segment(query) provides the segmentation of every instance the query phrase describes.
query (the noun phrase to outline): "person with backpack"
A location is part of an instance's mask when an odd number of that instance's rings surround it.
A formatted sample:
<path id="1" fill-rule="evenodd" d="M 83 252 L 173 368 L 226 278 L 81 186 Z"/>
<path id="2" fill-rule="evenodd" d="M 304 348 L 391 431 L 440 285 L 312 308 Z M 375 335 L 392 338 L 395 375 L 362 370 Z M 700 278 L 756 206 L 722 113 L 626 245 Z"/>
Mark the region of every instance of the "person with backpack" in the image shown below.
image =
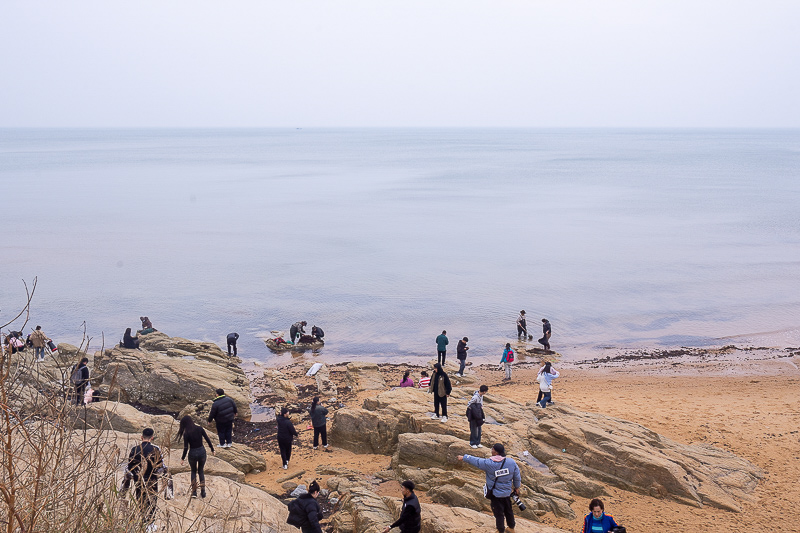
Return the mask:
<path id="1" fill-rule="evenodd" d="M 446 354 L 446 346 L 450 343 L 446 335 L 446 330 L 443 330 L 441 334 L 436 337 L 437 351 L 437 361 L 443 368 L 445 364 Z"/>
<path id="2" fill-rule="evenodd" d="M 469 348 L 467 345 L 468 339 L 467 337 L 463 337 L 463 339 L 458 341 L 457 348 L 457 358 L 460 363 L 460 367 L 459 371 L 456 375 L 463 377 L 466 364 L 467 352 Z"/>
<path id="3" fill-rule="evenodd" d="M 287 519 L 287 523 L 296 527 L 299 527 L 302 533 L 323 533 L 319 522 L 323 515 L 321 508 L 317 500 L 320 490 L 318 482 L 314 479 L 309 486 L 308 491 L 289 503 L 289 515 Z"/>
<path id="4" fill-rule="evenodd" d="M 196 425 L 190 415 L 185 415 L 180 421 L 179 429 L 177 435 L 179 441 L 182 437 L 184 441 L 184 447 L 180 465 L 184 464 L 188 454 L 190 469 L 191 489 L 192 487 L 191 498 L 197 498 L 198 478 L 199 478 L 200 496 L 206 498 L 204 468 L 207 458 L 207 454 L 203 444 L 203 438 L 207 442 L 212 454 L 216 454 L 214 448 L 204 428 Z"/>
<path id="5" fill-rule="evenodd" d="M 45 347 L 47 343 L 50 339 L 44 334 L 40 325 L 37 325 L 35 329 L 31 335 L 30 334 L 30 339 L 33 345 L 36 359 L 38 363 L 39 362 L 44 361 L 45 355 Z"/>
<path id="6" fill-rule="evenodd" d="M 401 483 L 401 492 L 403 496 L 403 502 L 399 518 L 393 523 L 385 528 L 381 533 L 387 533 L 393 528 L 397 527 L 401 533 L 419 533 L 421 530 L 421 511 L 418 499 L 414 492 L 415 486 L 414 482 L 410 480 L 406 480 Z"/>
<path id="7" fill-rule="evenodd" d="M 434 396 L 434 412 L 433 419 L 439 419 L 440 407 L 441 405 L 441 422 L 447 422 L 447 399 L 452 391 L 452 387 L 449 378 L 443 369 L 441 364 L 438 363 L 434 365 L 434 372 L 431 378 L 429 390 Z"/>
<path id="8" fill-rule="evenodd" d="M 609 533 L 619 527 L 612 516 L 604 513 L 604 503 L 599 499 L 596 498 L 590 501 L 589 507 L 590 513 L 584 519 L 584 524 L 581 533 Z"/>
<path id="9" fill-rule="evenodd" d="M 84 397 L 87 385 L 90 379 L 90 372 L 87 365 L 89 361 L 85 356 L 79 363 L 73 366 L 70 379 L 71 382 L 75 388 L 76 400 L 76 405 L 80 405 L 84 404 Z"/>
<path id="10" fill-rule="evenodd" d="M 239 333 L 233 332 L 228 334 L 226 338 L 228 355 L 229 357 L 238 355 L 237 350 L 237 341 L 239 337 Z"/>
<path id="11" fill-rule="evenodd" d="M 143 524 L 147 524 L 146 532 L 151 533 L 157 530 L 157 526 L 153 521 L 156 512 L 158 489 L 158 476 L 157 472 L 163 465 L 163 458 L 160 448 L 153 444 L 154 432 L 153 428 L 145 428 L 142 433 L 142 443 L 133 447 L 129 455 L 127 470 L 131 475 L 136 488 L 136 498 L 140 508 Z"/>
<path id="12" fill-rule="evenodd" d="M 511 348 L 510 343 L 506 343 L 503 353 L 500 364 L 504 366 L 505 372 L 505 376 L 502 380 L 511 380 L 512 372 L 512 365 L 514 361 L 515 356 L 513 351 Z"/>
<path id="13" fill-rule="evenodd" d="M 325 407 L 319 405 L 320 401 L 320 397 L 314 397 L 311 405 L 310 412 L 313 430 L 313 449 L 318 449 L 319 437 L 321 437 L 322 443 L 325 450 L 328 451 L 327 432 L 327 417 L 329 410 Z"/>
<path id="14" fill-rule="evenodd" d="M 515 521 L 511 499 L 512 494 L 518 495 L 521 484 L 521 475 L 520 470 L 513 458 L 507 458 L 503 444 L 497 443 L 492 446 L 491 458 L 480 458 L 469 455 L 459 455 L 457 459 L 485 471 L 485 497 L 491 501 L 491 508 L 496 520 L 496 527 L 499 533 L 506 533 L 506 522 L 509 530 L 514 531 Z"/>
<path id="15" fill-rule="evenodd" d="M 218 434 L 220 448 L 230 448 L 232 445 L 232 433 L 233 423 L 238 412 L 236 404 L 234 400 L 227 396 L 226 397 L 223 389 L 217 389 L 216 392 L 218 396 L 214 399 L 207 421 L 209 423 L 216 419 L 216 427 Z"/>
<path id="16" fill-rule="evenodd" d="M 540 390 L 542 393 L 542 398 L 537 402 L 540 407 L 545 408 L 547 403 L 552 403 L 552 381 L 561 375 L 556 370 L 552 368 L 551 363 L 547 361 L 537 377 L 537 381 L 540 385 Z"/>
<path id="17" fill-rule="evenodd" d="M 288 469 L 289 461 L 291 457 L 292 447 L 292 442 L 294 437 L 298 436 L 296 429 L 291 421 L 287 416 L 289 412 L 288 408 L 283 407 L 280 412 L 280 416 L 276 416 L 277 426 L 277 439 L 283 467 L 283 469 Z"/>
<path id="18" fill-rule="evenodd" d="M 472 448 L 477 448 L 484 447 L 481 445 L 482 427 L 485 421 L 485 417 L 483 409 L 483 397 L 488 390 L 488 385 L 481 385 L 478 391 L 476 391 L 467 406 L 466 416 L 470 426 L 470 444 Z"/>

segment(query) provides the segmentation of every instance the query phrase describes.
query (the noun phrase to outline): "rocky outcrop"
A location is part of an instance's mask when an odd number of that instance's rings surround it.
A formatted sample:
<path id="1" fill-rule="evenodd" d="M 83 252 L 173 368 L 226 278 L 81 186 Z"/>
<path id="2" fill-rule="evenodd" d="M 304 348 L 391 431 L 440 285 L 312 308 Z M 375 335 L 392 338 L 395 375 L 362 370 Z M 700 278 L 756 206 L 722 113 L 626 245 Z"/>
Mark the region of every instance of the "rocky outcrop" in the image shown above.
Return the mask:
<path id="1" fill-rule="evenodd" d="M 240 418 L 248 419 L 250 415 L 249 383 L 243 371 L 237 366 L 236 361 L 228 358 L 217 345 L 206 342 L 195 342 L 180 338 L 170 338 L 159 331 L 142 337 L 141 347 L 146 349 L 134 350 L 117 347 L 107 350 L 95 357 L 93 376 L 100 381 L 99 389 L 108 395 L 110 399 L 150 406 L 166 411 L 179 412 L 189 403 L 201 402 L 216 397 L 215 389 L 220 388 L 237 402 Z"/>
<path id="2" fill-rule="evenodd" d="M 374 390 L 383 390 L 387 387 L 385 381 L 376 363 L 354 362 L 347 365 L 347 370 L 346 381 L 353 391 Z"/>
<path id="3" fill-rule="evenodd" d="M 334 397 L 338 396 L 338 389 L 335 383 L 331 380 L 329 368 L 324 363 L 314 376 L 316 383 L 318 393 L 323 396 Z"/>
<path id="4" fill-rule="evenodd" d="M 153 415 L 144 413 L 129 405 L 117 402 L 102 401 L 88 404 L 83 412 L 79 410 L 77 414 L 77 428 L 83 427 L 101 430 L 112 430 L 128 434 L 141 435 L 142 430 L 148 427 L 153 428 L 158 439 L 174 439 L 178 430 L 178 421 L 168 415 Z"/>
<path id="5" fill-rule="evenodd" d="M 277 370 L 265 370 L 263 376 L 267 384 L 278 396 L 284 399 L 295 400 L 298 396 L 297 385 L 289 379 L 281 372 Z"/>
<path id="6" fill-rule="evenodd" d="M 245 482 L 245 474 L 227 462 L 212 455 L 208 454 L 204 468 L 205 476 L 217 476 L 227 478 L 240 483 Z M 173 475 L 185 472 L 190 472 L 190 468 L 188 461 L 181 464 L 180 459 L 183 451 L 181 447 L 180 449 L 170 449 L 170 471 Z"/>

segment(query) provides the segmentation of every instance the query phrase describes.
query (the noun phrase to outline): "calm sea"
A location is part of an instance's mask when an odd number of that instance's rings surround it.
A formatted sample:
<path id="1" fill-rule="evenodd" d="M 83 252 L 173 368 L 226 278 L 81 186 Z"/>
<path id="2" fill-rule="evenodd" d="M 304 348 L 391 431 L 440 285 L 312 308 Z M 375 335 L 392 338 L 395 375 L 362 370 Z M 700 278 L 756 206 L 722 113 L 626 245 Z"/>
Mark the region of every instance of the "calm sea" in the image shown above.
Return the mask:
<path id="1" fill-rule="evenodd" d="M 1 237 L 0 318 L 11 318 L 24 299 L 23 281 L 39 277 L 29 327 L 38 324 L 55 340 L 77 343 L 84 321 L 94 346 L 114 343 L 145 314 L 167 334 L 219 342 L 232 330 L 241 333 L 240 352 L 249 359 L 271 360 L 261 338 L 302 319 L 325 328 L 327 344 L 319 357 L 338 360 L 357 357 L 400 360 L 435 354 L 434 338 L 445 328 L 452 340 L 468 335 L 473 354 L 497 358 L 503 343 L 516 338 L 514 324 L 519 309 L 526 309 L 535 334 L 543 316 L 553 322 L 552 348 L 566 352 L 584 347 L 655 345 L 704 346 L 723 336 L 794 328 L 800 325 L 800 131 L 379 129 L 189 130 L 0 130 Z"/>

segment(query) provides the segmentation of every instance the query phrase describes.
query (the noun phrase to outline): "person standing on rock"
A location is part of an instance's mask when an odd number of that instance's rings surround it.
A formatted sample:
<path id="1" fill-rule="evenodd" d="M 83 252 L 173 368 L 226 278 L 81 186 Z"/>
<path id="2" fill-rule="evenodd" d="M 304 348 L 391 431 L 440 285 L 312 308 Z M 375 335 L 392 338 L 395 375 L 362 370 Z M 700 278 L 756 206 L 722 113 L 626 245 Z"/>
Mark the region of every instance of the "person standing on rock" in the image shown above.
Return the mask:
<path id="1" fill-rule="evenodd" d="M 548 319 L 542 317 L 543 329 L 543 337 L 537 340 L 542 345 L 545 350 L 550 350 L 550 345 L 549 340 L 551 336 L 552 330 L 551 325 Z"/>
<path id="2" fill-rule="evenodd" d="M 429 390 L 434 396 L 434 412 L 433 419 L 439 419 L 440 407 L 441 405 L 441 421 L 446 422 L 448 418 L 447 415 L 447 399 L 451 393 L 452 387 L 449 378 L 443 369 L 441 364 L 437 363 L 434 367 L 434 372 L 431 378 Z"/>
<path id="3" fill-rule="evenodd" d="M 80 362 L 72 368 L 70 380 L 75 387 L 76 401 L 76 405 L 82 405 L 84 402 L 84 397 L 87 385 L 90 379 L 90 372 L 87 365 L 89 360 L 85 357 L 80 360 Z"/>
<path id="4" fill-rule="evenodd" d="M 237 348 L 237 341 L 239 337 L 239 333 L 233 332 L 228 334 L 226 339 L 227 343 L 227 349 L 229 357 L 238 355 Z"/>
<path id="5" fill-rule="evenodd" d="M 481 443 L 482 431 L 482 426 L 485 421 L 485 416 L 483 410 L 483 397 L 488 390 L 488 385 L 481 385 L 478 391 L 476 391 L 471 399 L 468 403 L 467 410 L 467 417 L 470 427 L 470 444 L 472 448 L 478 448 L 483 447 Z"/>
<path id="6" fill-rule="evenodd" d="M 308 323 L 305 321 L 300 321 L 293 324 L 290 328 L 290 338 L 291 342 L 296 344 L 298 341 L 298 334 L 302 336 L 305 332 L 304 328 Z"/>
<path id="7" fill-rule="evenodd" d="M 214 448 L 205 430 L 194 423 L 190 415 L 186 415 L 180 421 L 179 429 L 177 435 L 179 441 L 182 437 L 184 441 L 184 447 L 180 465 L 184 465 L 188 453 L 188 458 L 191 472 L 190 475 L 192 492 L 190 497 L 197 498 L 198 478 L 199 478 L 200 496 L 206 498 L 204 468 L 207 458 L 207 454 L 203 444 L 203 438 L 207 442 L 212 454 L 216 454 Z"/>
<path id="8" fill-rule="evenodd" d="M 446 348 L 449 343 L 449 341 L 446 335 L 446 330 L 443 330 L 441 334 L 436 337 L 437 351 L 437 362 L 443 367 L 445 366 L 446 352 Z"/>
<path id="9" fill-rule="evenodd" d="M 521 336 L 525 340 L 528 336 L 526 318 L 526 314 L 525 310 L 521 310 L 516 322 L 516 324 L 518 335 L 518 340 Z"/>
<path id="10" fill-rule="evenodd" d="M 163 459 L 160 448 L 152 443 L 154 439 L 154 430 L 150 428 L 145 428 L 142 433 L 142 443 L 133 447 L 129 455 L 127 470 L 131 473 L 136 489 L 136 498 L 142 514 L 142 523 L 147 524 L 146 533 L 152 533 L 158 528 L 153 522 L 156 512 L 158 488 L 158 475 L 154 472 L 163 465 Z"/>
<path id="11" fill-rule="evenodd" d="M 492 455 L 489 459 L 480 458 L 469 455 L 458 455 L 459 459 L 486 472 L 486 496 L 491 502 L 491 508 L 496 520 L 496 527 L 499 533 L 509 532 L 513 533 L 515 522 L 511 499 L 512 494 L 518 495 L 521 484 L 521 476 L 519 468 L 513 458 L 507 458 L 503 444 L 497 443 L 492 446 Z"/>
<path id="12" fill-rule="evenodd" d="M 217 396 L 214 400 L 207 420 L 210 423 L 215 420 L 219 439 L 219 448 L 230 448 L 232 445 L 232 433 L 233 423 L 238 412 L 236 404 L 234 400 L 226 396 L 223 389 L 216 389 Z"/>
<path id="13" fill-rule="evenodd" d="M 543 408 L 545 408 L 547 403 L 552 403 L 552 381 L 561 375 L 556 370 L 551 367 L 551 363 L 547 362 L 536 378 L 540 385 L 540 390 L 543 394 L 541 400 L 538 401 L 538 405 Z"/>
<path id="14" fill-rule="evenodd" d="M 41 326 L 37 325 L 35 329 L 30 336 L 30 339 L 34 347 L 35 357 L 38 362 L 44 361 L 45 355 L 45 347 L 49 339 L 42 330 Z"/>
<path id="15" fill-rule="evenodd" d="M 320 397 L 314 397 L 311 405 L 310 412 L 313 429 L 313 449 L 318 449 L 320 435 L 325 451 L 328 451 L 327 432 L 327 416 L 329 412 L 327 408 L 320 405 Z"/>
<path id="16" fill-rule="evenodd" d="M 288 408 L 284 407 L 280 410 L 280 415 L 276 417 L 277 423 L 277 439 L 282 462 L 283 469 L 288 469 L 289 461 L 291 457 L 293 436 L 294 437 L 299 435 L 291 421 L 287 416 L 289 412 Z"/>
<path id="17" fill-rule="evenodd" d="M 504 349 L 500 364 L 504 366 L 505 374 L 504 380 L 511 380 L 512 372 L 512 367 L 514 360 L 514 353 L 511 348 L 510 343 L 507 343 Z"/>
<path id="18" fill-rule="evenodd" d="M 414 492 L 415 486 L 414 482 L 410 480 L 406 480 L 401 483 L 401 492 L 403 496 L 403 503 L 399 518 L 393 523 L 385 528 L 382 533 L 387 533 L 393 528 L 397 527 L 401 533 L 419 533 L 421 530 L 421 511 L 418 499 Z"/>
<path id="19" fill-rule="evenodd" d="M 608 533 L 618 526 L 613 517 L 604 513 L 604 504 L 600 499 L 594 498 L 589 505 L 590 513 L 584 519 L 584 524 L 581 533 Z"/>
<path id="20" fill-rule="evenodd" d="M 456 375 L 463 377 L 466 364 L 467 352 L 469 348 L 467 345 L 468 339 L 467 337 L 463 337 L 457 344 L 457 358 L 460 363 L 460 367 L 459 371 Z"/>

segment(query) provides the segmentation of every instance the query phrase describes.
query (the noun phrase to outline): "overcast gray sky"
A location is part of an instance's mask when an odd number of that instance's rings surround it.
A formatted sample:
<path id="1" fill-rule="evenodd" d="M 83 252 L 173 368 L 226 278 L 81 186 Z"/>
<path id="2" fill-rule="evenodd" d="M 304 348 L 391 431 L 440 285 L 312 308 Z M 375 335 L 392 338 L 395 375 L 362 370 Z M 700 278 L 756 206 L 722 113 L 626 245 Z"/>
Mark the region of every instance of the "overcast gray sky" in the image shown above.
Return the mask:
<path id="1" fill-rule="evenodd" d="M 0 126 L 158 127 L 233 126 L 456 126 L 591 127 L 601 126 L 688 127 L 800 127 L 800 1 L 567 1 L 303 1 L 117 1 L 41 2 L 2 0 L 0 8 Z"/>

